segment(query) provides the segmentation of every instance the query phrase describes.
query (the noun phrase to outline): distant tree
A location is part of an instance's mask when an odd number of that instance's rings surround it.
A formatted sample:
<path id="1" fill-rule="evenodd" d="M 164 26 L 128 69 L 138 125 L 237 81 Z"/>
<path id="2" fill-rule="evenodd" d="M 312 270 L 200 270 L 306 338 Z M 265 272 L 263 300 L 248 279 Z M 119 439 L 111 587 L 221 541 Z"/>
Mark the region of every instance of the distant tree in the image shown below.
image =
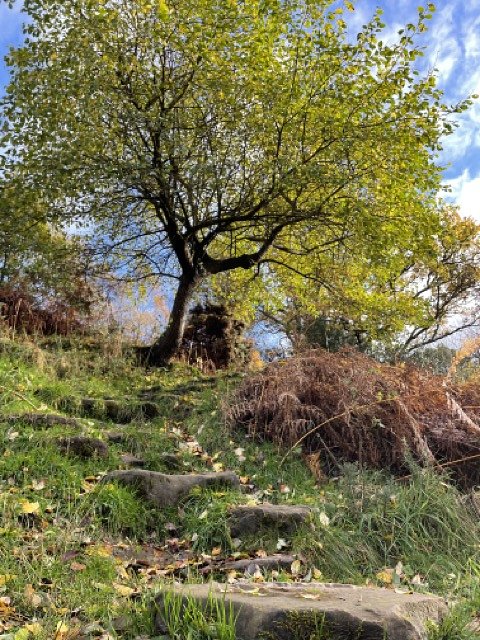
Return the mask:
<path id="1" fill-rule="evenodd" d="M 429 370 L 433 373 L 439 375 L 446 375 L 451 367 L 456 351 L 454 349 L 442 344 L 432 347 L 421 348 L 414 352 L 406 358 L 406 361 L 425 369 Z"/>
<path id="2" fill-rule="evenodd" d="M 372 249 L 369 244 L 344 246 L 342 255 L 337 249 L 334 259 L 324 261 L 322 278 L 326 283 L 324 294 L 313 287 L 297 288 L 292 285 L 290 273 L 276 271 L 270 294 L 258 279 L 226 281 L 217 284 L 214 290 L 219 300 L 229 300 L 241 311 L 251 297 L 256 296 L 258 311 L 256 318 L 280 329 L 288 338 L 294 349 L 315 345 L 334 351 L 343 346 L 349 345 L 383 359 L 402 358 L 415 351 L 480 324 L 479 286 L 480 268 L 479 226 L 470 219 L 461 217 L 453 207 L 445 206 L 438 210 L 440 224 L 436 233 L 421 239 L 423 251 L 415 251 L 403 244 L 401 239 L 382 250 Z"/>
<path id="3" fill-rule="evenodd" d="M 414 64 L 422 52 L 415 37 L 425 29 L 434 7 L 420 8 L 418 23 L 406 25 L 392 45 L 381 41 L 382 23 L 380 10 L 351 43 L 341 7 L 329 0 L 254 0 L 250 1 L 176 0 L 24 0 L 26 43 L 8 56 L 12 77 L 4 103 L 5 173 L 20 163 L 26 179 L 25 187 L 40 191 L 52 217 L 63 222 L 78 219 L 92 223 L 99 249 L 124 278 L 174 277 L 178 284 L 169 323 L 150 351 L 151 363 L 164 363 L 176 352 L 182 337 L 187 309 L 195 291 L 205 283 L 245 272 L 263 282 L 264 294 L 272 297 L 284 281 L 302 298 L 302 290 L 315 288 L 323 298 L 335 294 L 346 255 L 362 257 L 367 264 L 358 266 L 359 279 L 353 278 L 353 260 L 349 260 L 350 297 L 360 304 L 369 294 L 364 285 L 368 278 L 388 280 L 389 272 L 408 250 L 412 262 L 433 250 L 429 239 L 441 231 L 438 198 L 442 170 L 434 163 L 443 135 L 453 131 L 450 116 L 469 107 L 469 100 L 452 107 L 444 105 L 433 74 L 420 78 Z M 354 10 L 352 2 L 345 2 L 345 10 Z"/>
<path id="4" fill-rule="evenodd" d="M 30 198 L 30 193 L 21 191 L 21 182 L 0 183 L 0 316 L 8 316 L 10 324 L 15 325 L 15 318 L 21 314 L 22 307 L 31 318 L 31 325 L 37 328 L 46 318 L 34 318 L 35 313 L 49 308 L 53 315 L 57 312 L 64 318 L 65 314 L 73 316 L 79 313 L 86 314 L 97 296 L 90 278 L 92 274 L 89 254 L 80 240 L 68 235 L 59 228 L 55 229 L 48 223 L 47 209 L 40 201 Z"/>

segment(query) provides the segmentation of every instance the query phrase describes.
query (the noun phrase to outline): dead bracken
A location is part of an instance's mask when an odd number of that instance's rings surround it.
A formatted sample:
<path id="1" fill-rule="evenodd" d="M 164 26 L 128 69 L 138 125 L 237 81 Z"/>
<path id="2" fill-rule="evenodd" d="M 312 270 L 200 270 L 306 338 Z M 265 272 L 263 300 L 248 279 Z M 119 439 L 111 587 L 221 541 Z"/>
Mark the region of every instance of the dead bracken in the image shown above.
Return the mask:
<path id="1" fill-rule="evenodd" d="M 479 483 L 480 471 L 480 429 L 473 406 L 471 385 L 453 384 L 446 379 L 404 364 L 392 365 L 377 362 L 353 350 L 345 350 L 334 354 L 318 349 L 271 364 L 254 377 L 249 377 L 230 399 L 225 409 L 226 417 L 233 428 L 245 429 L 253 439 L 271 441 L 287 450 L 299 447 L 310 462 L 313 453 L 319 456 L 322 469 L 328 475 L 336 474 L 343 463 L 358 463 L 362 468 L 385 469 L 401 476 L 409 473 L 409 458 L 419 465 L 451 470 L 460 483 L 471 486 Z M 469 398 L 470 403 L 463 408 L 463 398 Z"/>

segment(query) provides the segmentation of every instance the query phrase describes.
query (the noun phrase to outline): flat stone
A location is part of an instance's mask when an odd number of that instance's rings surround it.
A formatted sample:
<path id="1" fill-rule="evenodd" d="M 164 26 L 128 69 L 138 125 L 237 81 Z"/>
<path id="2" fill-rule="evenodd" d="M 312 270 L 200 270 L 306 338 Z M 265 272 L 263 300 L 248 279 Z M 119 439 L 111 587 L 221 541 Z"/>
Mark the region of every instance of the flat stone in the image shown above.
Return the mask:
<path id="1" fill-rule="evenodd" d="M 235 487 L 239 486 L 240 480 L 236 474 L 228 471 L 219 473 L 213 473 L 181 475 L 171 475 L 140 469 L 111 471 L 103 478 L 102 482 L 110 482 L 115 481 L 121 484 L 135 488 L 143 496 L 159 508 L 177 505 L 183 497 L 187 495 L 194 487 L 212 487 L 220 485 Z"/>
<path id="2" fill-rule="evenodd" d="M 129 439 L 127 435 L 127 434 L 119 432 L 107 432 L 106 436 L 107 436 L 108 441 L 113 444 L 116 444 L 125 445 L 129 443 Z"/>
<path id="3" fill-rule="evenodd" d="M 134 467 L 144 467 L 146 464 L 145 460 L 134 455 L 130 453 L 120 455 L 121 463 L 127 466 Z"/>
<path id="4" fill-rule="evenodd" d="M 157 417 L 161 414 L 161 410 L 158 404 L 152 401 L 143 401 L 139 406 L 143 416 L 149 419 L 153 419 Z"/>
<path id="5" fill-rule="evenodd" d="M 14 424 L 22 423 L 37 427 L 49 428 L 57 426 L 61 426 L 74 427 L 79 429 L 83 429 L 83 425 L 75 418 L 54 414 L 30 413 L 24 413 L 26 414 L 12 415 L 0 417 L 1 421 Z"/>
<path id="6" fill-rule="evenodd" d="M 211 565 L 201 570 L 202 574 L 206 575 L 215 571 L 224 572 L 233 571 L 244 572 L 253 575 L 257 569 L 268 571 L 279 570 L 290 570 L 292 563 L 296 560 L 295 556 L 282 554 L 273 554 L 275 555 L 258 558 L 247 558 L 230 561 L 222 561 Z"/>
<path id="7" fill-rule="evenodd" d="M 122 424 L 127 424 L 133 421 L 135 413 L 131 406 L 123 404 L 115 400 L 111 399 L 104 400 L 104 409 L 106 417 L 111 420 L 117 423 Z"/>
<path id="8" fill-rule="evenodd" d="M 328 638 L 332 640 L 423 640 L 427 638 L 426 621 L 438 622 L 448 612 L 445 602 L 438 597 L 413 593 L 399 593 L 393 590 L 330 584 L 300 584 L 283 585 L 279 583 L 254 584 L 236 583 L 229 585 L 212 583 L 201 585 L 186 585 L 174 587 L 174 591 L 182 598 L 192 597 L 208 610 L 211 597 L 228 610 L 231 606 L 238 640 L 289 640 L 296 638 Z M 164 593 L 156 599 L 157 608 L 156 623 L 157 631 L 164 632 L 163 611 Z"/>
<path id="9" fill-rule="evenodd" d="M 179 470 L 182 466 L 181 460 L 179 458 L 175 453 L 167 453 L 167 452 L 160 455 L 160 462 L 170 471 L 175 471 Z"/>
<path id="10" fill-rule="evenodd" d="M 104 458 L 108 456 L 109 450 L 107 444 L 101 440 L 95 438 L 83 436 L 76 436 L 72 437 L 66 437 L 57 439 L 56 442 L 61 451 L 69 455 L 77 456 L 86 459 L 96 457 Z"/>
<path id="11" fill-rule="evenodd" d="M 243 535 L 254 534 L 266 528 L 274 528 L 279 531 L 286 533 L 290 533 L 306 522 L 309 518 L 311 513 L 311 509 L 305 506 L 291 505 L 276 505 L 265 503 L 263 504 L 251 506 L 245 505 L 238 506 L 231 509 L 229 517 L 229 524 L 232 536 L 241 538 Z"/>

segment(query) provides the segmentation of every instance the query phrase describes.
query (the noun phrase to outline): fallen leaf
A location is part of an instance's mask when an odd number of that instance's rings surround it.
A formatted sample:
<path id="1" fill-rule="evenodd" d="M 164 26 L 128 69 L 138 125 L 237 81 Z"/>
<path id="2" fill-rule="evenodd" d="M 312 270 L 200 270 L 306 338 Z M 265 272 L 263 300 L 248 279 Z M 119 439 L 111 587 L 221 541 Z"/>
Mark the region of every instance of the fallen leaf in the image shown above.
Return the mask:
<path id="1" fill-rule="evenodd" d="M 279 549 L 279 551 L 289 546 L 289 544 L 285 539 L 281 538 L 279 538 L 276 547 L 278 551 Z"/>
<path id="2" fill-rule="evenodd" d="M 26 624 L 24 628 L 32 635 L 35 637 L 41 635 L 43 631 L 43 628 L 41 624 L 37 622 L 32 622 L 34 623 Z"/>
<path id="3" fill-rule="evenodd" d="M 120 595 L 124 597 L 128 597 L 135 593 L 135 589 L 132 588 L 118 583 L 113 583 L 112 585 L 113 587 Z"/>
<path id="4" fill-rule="evenodd" d="M 43 602 L 42 596 L 37 593 L 31 584 L 27 584 L 24 589 L 24 598 L 32 607 L 37 608 L 41 606 Z"/>
<path id="5" fill-rule="evenodd" d="M 38 514 L 40 511 L 40 504 L 37 502 L 30 502 L 26 500 L 22 500 L 20 504 L 21 504 L 21 510 L 23 514 L 27 514 L 32 515 Z"/>
<path id="6" fill-rule="evenodd" d="M 386 569 L 381 571 L 376 574 L 376 578 L 385 585 L 389 585 L 392 584 L 393 580 L 393 570 L 391 569 Z"/>
<path id="7" fill-rule="evenodd" d="M 66 639 L 68 635 L 70 630 L 69 626 L 62 622 L 58 622 L 55 633 L 54 638 L 54 640 L 64 640 Z"/>
<path id="8" fill-rule="evenodd" d="M 76 562 L 72 562 L 70 565 L 70 570 L 78 572 L 86 570 L 86 565 Z"/>
<path id="9" fill-rule="evenodd" d="M 253 574 L 253 581 L 256 583 L 260 583 L 265 582 L 265 579 L 258 565 L 256 565 L 255 571 Z"/>
<path id="10" fill-rule="evenodd" d="M 7 582 L 8 582 L 16 578 L 17 576 L 13 574 L 0 574 L 0 586 L 5 586 Z"/>
<path id="11" fill-rule="evenodd" d="M 318 581 L 323 579 L 323 575 L 321 571 L 317 568 L 313 568 L 313 575 L 314 579 Z"/>
<path id="12" fill-rule="evenodd" d="M 299 560 L 295 560 L 291 565 L 291 570 L 292 576 L 296 577 L 300 574 L 301 568 L 301 563 Z"/>
<path id="13" fill-rule="evenodd" d="M 326 513 L 325 512 L 321 512 L 319 516 L 320 525 L 321 523 L 323 527 L 328 527 L 330 523 L 330 519 Z"/>

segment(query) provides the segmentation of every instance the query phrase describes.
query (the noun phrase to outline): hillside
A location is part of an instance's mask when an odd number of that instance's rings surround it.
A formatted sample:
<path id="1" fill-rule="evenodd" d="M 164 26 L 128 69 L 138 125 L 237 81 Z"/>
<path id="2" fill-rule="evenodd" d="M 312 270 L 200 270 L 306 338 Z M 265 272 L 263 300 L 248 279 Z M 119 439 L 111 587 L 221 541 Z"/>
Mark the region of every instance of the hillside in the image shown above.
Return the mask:
<path id="1" fill-rule="evenodd" d="M 319 486 L 299 450 L 282 459 L 285 451 L 230 431 L 221 412 L 242 377 L 239 373 L 207 376 L 182 364 L 150 372 L 134 366 L 115 343 L 101 345 L 73 339 L 57 340 L 37 346 L 30 342 L 3 340 L 0 349 L 0 367 L 2 400 L 0 482 L 3 507 L 0 554 L 0 638 L 119 638 L 132 639 L 159 637 L 153 626 L 153 596 L 172 581 L 189 582 L 246 580 L 260 586 L 265 580 L 284 582 L 338 582 L 384 586 L 396 590 L 432 592 L 459 603 L 441 627 L 431 630 L 432 638 L 467 638 L 474 635 L 472 620 L 480 606 L 478 551 L 479 524 L 471 499 L 434 474 L 413 468 L 411 480 L 402 483 L 379 471 L 360 475 L 353 465 L 345 467 L 345 474 Z M 240 485 L 197 489 L 181 496 L 177 504 L 160 508 L 134 488 L 102 477 L 108 472 L 132 468 L 174 474 L 233 471 L 240 479 Z M 309 518 L 293 527 L 279 520 L 237 533 L 232 530 L 229 513 L 234 505 L 254 506 L 266 502 L 276 505 L 302 505 L 312 508 Z M 198 625 L 192 638 L 224 637 L 199 630 Z M 49 415 L 64 416 L 57 425 Z"/>

